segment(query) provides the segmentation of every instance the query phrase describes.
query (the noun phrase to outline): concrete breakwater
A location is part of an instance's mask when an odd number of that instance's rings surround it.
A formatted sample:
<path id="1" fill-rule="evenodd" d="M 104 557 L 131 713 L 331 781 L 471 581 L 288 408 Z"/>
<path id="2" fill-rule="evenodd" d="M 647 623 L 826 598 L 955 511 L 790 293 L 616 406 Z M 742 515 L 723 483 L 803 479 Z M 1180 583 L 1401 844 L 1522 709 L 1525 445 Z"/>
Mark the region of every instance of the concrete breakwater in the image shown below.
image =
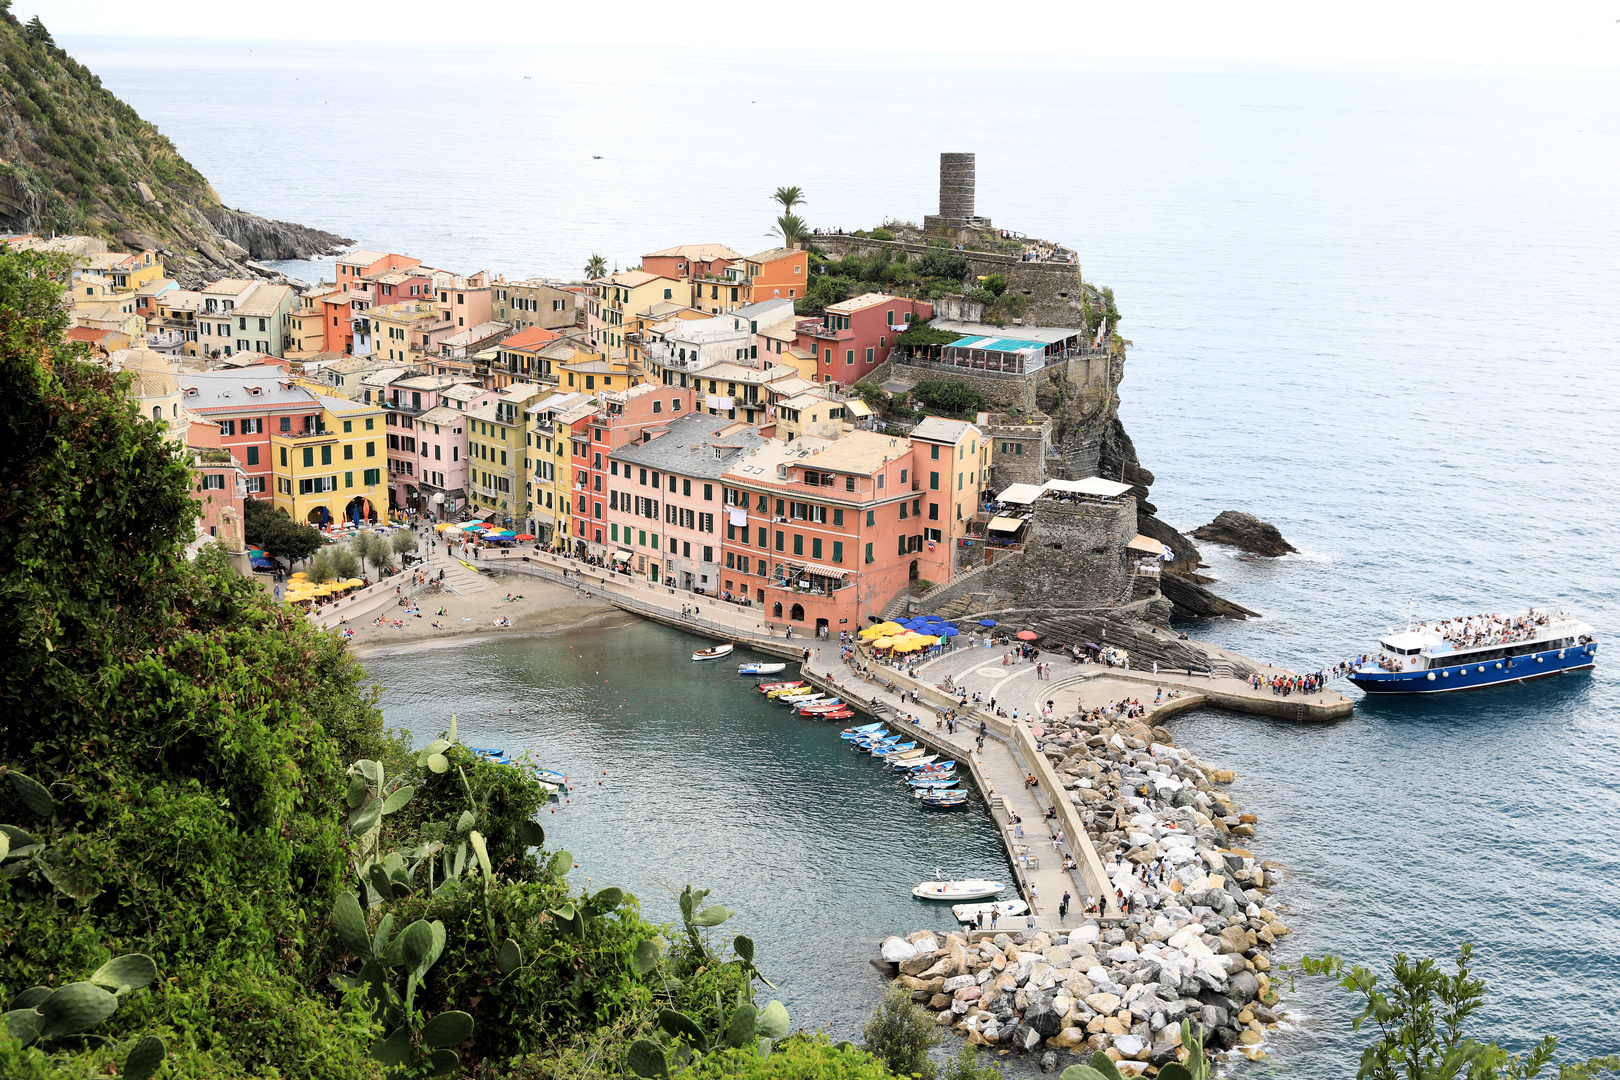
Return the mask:
<path id="1" fill-rule="evenodd" d="M 1120 1063 L 1121 1071 L 1143 1073 L 1185 1056 L 1180 1039 L 1180 1020 L 1192 1021 L 1210 1051 L 1234 1049 L 1258 1058 L 1266 1030 L 1279 1020 L 1267 951 L 1290 930 L 1267 904 L 1279 867 L 1260 861 L 1239 843 L 1254 834 L 1255 821 L 1217 787 L 1233 778 L 1171 744 L 1164 729 L 1101 711 L 1056 724 L 1042 751 L 1062 783 L 1067 800 L 1080 812 L 1118 900 L 1129 898 L 1129 911 L 1120 918 L 1076 916 L 1076 928 L 1046 926 L 1013 934 L 971 929 L 941 937 L 925 931 L 884 940 L 880 951 L 900 986 L 937 1014 L 939 1023 L 976 1044 L 1041 1054 L 1042 1068 L 1053 1069 L 1101 1050 Z"/>

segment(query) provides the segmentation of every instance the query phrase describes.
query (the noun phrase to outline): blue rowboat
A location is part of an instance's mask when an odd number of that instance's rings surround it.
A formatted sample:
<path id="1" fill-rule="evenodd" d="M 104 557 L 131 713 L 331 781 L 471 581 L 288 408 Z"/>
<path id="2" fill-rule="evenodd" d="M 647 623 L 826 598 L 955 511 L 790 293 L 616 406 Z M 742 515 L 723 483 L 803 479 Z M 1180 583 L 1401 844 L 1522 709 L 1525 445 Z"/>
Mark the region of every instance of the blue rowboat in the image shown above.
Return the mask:
<path id="1" fill-rule="evenodd" d="M 870 724 L 844 729 L 839 736 L 843 739 L 852 739 L 864 734 L 876 732 L 882 728 L 882 722 L 876 722 Z"/>
<path id="2" fill-rule="evenodd" d="M 914 789 L 926 789 L 941 790 L 955 787 L 959 781 L 954 778 L 949 779 L 925 780 L 908 780 L 907 784 Z"/>
<path id="3" fill-rule="evenodd" d="M 885 757 L 894 754 L 902 753 L 914 749 L 917 745 L 916 741 L 906 743 L 895 743 L 874 748 L 871 752 L 876 757 Z"/>

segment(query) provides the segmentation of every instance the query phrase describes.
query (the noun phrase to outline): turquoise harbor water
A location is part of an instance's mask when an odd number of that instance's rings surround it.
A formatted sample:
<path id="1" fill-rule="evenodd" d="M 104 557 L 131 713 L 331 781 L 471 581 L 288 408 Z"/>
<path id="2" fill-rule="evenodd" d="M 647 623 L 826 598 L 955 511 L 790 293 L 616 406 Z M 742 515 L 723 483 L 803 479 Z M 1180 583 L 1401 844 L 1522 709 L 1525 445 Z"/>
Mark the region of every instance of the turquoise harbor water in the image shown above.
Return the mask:
<path id="1" fill-rule="evenodd" d="M 803 185 L 811 223 L 854 228 L 933 209 L 939 150 L 978 152 L 978 210 L 1000 224 L 1076 246 L 1088 278 L 1114 286 L 1133 347 L 1120 406 L 1166 520 L 1190 528 L 1231 507 L 1274 521 L 1303 554 L 1268 563 L 1205 549 L 1222 591 L 1267 617 L 1198 631 L 1255 657 L 1311 668 L 1363 650 L 1415 600 L 1424 616 L 1562 603 L 1594 623 L 1608 649 L 1595 675 L 1438 700 L 1370 703 L 1341 725 L 1313 730 L 1211 713 L 1177 721 L 1179 740 L 1240 774 L 1235 795 L 1262 818 L 1257 850 L 1292 867 L 1283 895 L 1295 930 L 1280 955 L 1332 951 L 1377 964 L 1397 950 L 1443 954 L 1471 939 L 1493 994 L 1482 1028 L 1517 1047 L 1552 1032 L 1572 1055 L 1614 1050 L 1613 1003 L 1620 999 L 1619 776 L 1620 462 L 1620 77 L 1507 70 L 1369 71 L 1007 61 L 529 49 L 332 48 L 93 39 L 66 45 L 176 141 L 233 205 L 322 227 L 456 269 L 573 275 L 593 250 L 622 266 L 666 244 L 711 240 L 764 248 L 775 186 Z M 373 658 L 391 717 L 426 731 L 450 712 L 507 714 L 504 742 L 531 741 L 569 771 L 609 768 L 607 784 L 546 824 L 582 860 L 581 875 L 636 889 L 656 913 L 664 882 L 714 884 L 783 972 L 796 1019 L 850 1033 L 875 989 L 863 962 L 876 935 L 921 922 L 903 888 L 956 852 L 961 870 L 998 870 L 999 854 L 981 818 L 916 819 L 875 768 L 746 695 L 725 672 L 693 669 L 679 634 L 640 626 L 570 639 Z M 1355 1072 L 1347 1005 L 1318 987 L 1300 987 L 1297 1024 L 1250 1073 L 1342 1078 Z M 723 100 L 729 123 L 704 123 Z"/>

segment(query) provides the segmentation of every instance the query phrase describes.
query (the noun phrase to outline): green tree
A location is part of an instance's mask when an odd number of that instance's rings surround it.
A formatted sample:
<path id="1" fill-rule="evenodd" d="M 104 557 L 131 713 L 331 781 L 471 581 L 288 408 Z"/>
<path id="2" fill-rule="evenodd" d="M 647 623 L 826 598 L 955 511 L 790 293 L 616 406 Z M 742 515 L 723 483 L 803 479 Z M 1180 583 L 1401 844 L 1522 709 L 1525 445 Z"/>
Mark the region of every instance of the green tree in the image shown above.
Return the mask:
<path id="1" fill-rule="evenodd" d="M 805 202 L 802 189 L 797 186 L 785 186 L 777 188 L 772 196 L 773 200 L 779 203 L 782 207 L 784 214 L 791 214 L 796 206 Z"/>
<path id="2" fill-rule="evenodd" d="M 1526 1056 L 1511 1055 L 1493 1042 L 1482 1042 L 1464 1034 L 1467 1021 L 1484 1005 L 1486 982 L 1471 975 L 1472 945 L 1462 945 L 1453 973 L 1447 974 L 1432 957 L 1414 961 L 1403 953 L 1395 955 L 1390 966 L 1391 984 L 1381 989 L 1377 975 L 1358 964 L 1348 970 L 1338 957 L 1301 958 L 1303 973 L 1336 978 L 1340 987 L 1360 997 L 1364 1007 L 1351 1025 L 1358 1032 L 1369 1018 L 1379 1029 L 1380 1039 L 1363 1050 L 1357 1074 L 1358 1080 L 1529 1080 L 1540 1075 L 1556 1051 L 1557 1037 L 1545 1036 Z M 1559 1080 L 1577 1080 L 1620 1069 L 1620 1055 L 1611 1055 L 1558 1067 Z"/>
<path id="3" fill-rule="evenodd" d="M 332 552 L 326 548 L 315 554 L 308 562 L 307 571 L 310 580 L 316 584 L 323 584 L 333 580 L 336 576 Z"/>
<path id="4" fill-rule="evenodd" d="M 353 537 L 350 545 L 355 558 L 359 560 L 363 569 L 368 564 L 372 569 L 380 571 L 384 566 L 393 565 L 393 547 L 385 537 L 369 532 L 362 531 Z"/>
<path id="5" fill-rule="evenodd" d="M 249 499 L 244 502 L 244 538 L 249 545 L 264 549 L 270 557 L 285 561 L 290 564 L 309 559 L 322 545 L 322 539 L 318 530 L 310 526 L 296 524 L 283 512 L 265 500 Z"/>
<path id="6" fill-rule="evenodd" d="M 808 226 L 802 218 L 790 212 L 778 217 L 771 235 L 779 236 L 785 244 L 790 246 L 802 240 L 808 231 Z"/>
<path id="7" fill-rule="evenodd" d="M 607 267 L 605 259 L 599 254 L 593 253 L 588 259 L 584 269 L 584 273 L 587 280 L 596 280 L 605 276 Z"/>
<path id="8" fill-rule="evenodd" d="M 918 383 L 913 392 L 918 400 L 940 411 L 955 414 L 983 409 L 986 405 L 983 396 L 965 384 L 949 380 L 925 380 Z"/>
<path id="9" fill-rule="evenodd" d="M 361 570 L 361 565 L 356 553 L 352 548 L 339 546 L 332 548 L 329 554 L 333 576 L 338 582 L 356 578 Z"/>
<path id="10" fill-rule="evenodd" d="M 24 32 L 29 38 L 44 45 L 54 47 L 55 43 L 52 37 L 38 16 L 36 15 L 25 25 Z"/>
<path id="11" fill-rule="evenodd" d="M 418 550 L 419 545 L 417 537 L 414 531 L 410 529 L 399 529 L 394 532 L 391 539 L 391 547 L 393 552 L 400 555 Z"/>
<path id="12" fill-rule="evenodd" d="M 894 1076 L 928 1075 L 934 1072 L 929 1060 L 929 1053 L 940 1040 L 939 1030 L 933 1016 L 914 1003 L 909 992 L 896 985 L 887 990 L 883 999 L 863 1029 L 864 1049 L 883 1062 Z"/>

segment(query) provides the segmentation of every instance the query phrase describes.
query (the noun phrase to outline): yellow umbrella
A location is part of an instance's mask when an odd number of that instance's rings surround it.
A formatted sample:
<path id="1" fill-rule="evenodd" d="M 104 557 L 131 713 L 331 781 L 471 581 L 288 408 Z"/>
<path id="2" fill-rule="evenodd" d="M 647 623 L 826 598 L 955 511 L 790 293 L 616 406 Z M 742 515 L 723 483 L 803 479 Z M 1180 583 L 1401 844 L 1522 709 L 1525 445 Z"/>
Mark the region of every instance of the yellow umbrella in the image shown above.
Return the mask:
<path id="1" fill-rule="evenodd" d="M 874 648 L 892 648 L 896 644 L 895 639 L 887 636 L 876 638 L 872 643 Z"/>
<path id="2" fill-rule="evenodd" d="M 890 635 L 897 635 L 905 633 L 907 629 L 894 622 L 884 622 L 878 628 L 884 633 Z"/>
<path id="3" fill-rule="evenodd" d="M 365 584 L 360 578 L 350 578 L 343 583 L 345 587 L 361 587 Z"/>
<path id="4" fill-rule="evenodd" d="M 892 651 L 906 653 L 917 651 L 923 647 L 923 646 L 914 640 L 905 640 L 896 643 Z"/>
<path id="5" fill-rule="evenodd" d="M 882 631 L 875 627 L 870 627 L 859 632 L 859 636 L 863 639 L 869 641 L 879 637 L 886 636 Z"/>
<path id="6" fill-rule="evenodd" d="M 306 580 L 310 577 L 307 572 L 296 572 L 290 575 L 290 580 L 297 581 Z"/>
<path id="7" fill-rule="evenodd" d="M 939 638 L 932 635 L 918 635 L 916 640 L 924 647 L 939 643 Z"/>

